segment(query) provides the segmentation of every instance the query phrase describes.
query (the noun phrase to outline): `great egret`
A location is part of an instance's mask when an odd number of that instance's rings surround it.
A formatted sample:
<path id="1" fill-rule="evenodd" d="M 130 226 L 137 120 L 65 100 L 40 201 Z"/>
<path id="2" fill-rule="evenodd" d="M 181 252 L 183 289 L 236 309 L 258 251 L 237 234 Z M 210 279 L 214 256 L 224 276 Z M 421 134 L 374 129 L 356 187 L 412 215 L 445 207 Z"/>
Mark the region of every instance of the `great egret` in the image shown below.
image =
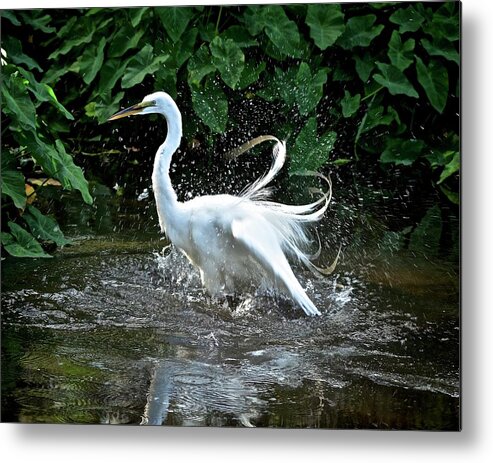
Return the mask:
<path id="1" fill-rule="evenodd" d="M 268 201 L 269 190 L 265 188 L 283 166 L 286 154 L 286 144 L 272 136 L 260 137 L 238 149 L 237 156 L 255 144 L 268 140 L 276 141 L 273 153 L 273 163 L 269 171 L 238 196 L 222 194 L 197 197 L 185 202 L 179 202 L 170 179 L 169 173 L 172 156 L 179 146 L 182 136 L 182 116 L 174 100 L 166 92 L 156 92 L 145 97 L 142 102 L 120 111 L 110 117 L 110 121 L 132 115 L 161 114 L 166 118 L 168 132 L 166 139 L 156 152 L 153 169 L 152 181 L 161 230 L 166 233 L 169 239 L 199 270 L 202 283 L 211 296 L 235 293 L 245 285 L 264 283 L 270 289 L 279 290 L 290 296 L 310 317 L 321 313 L 309 298 L 295 276 L 285 255 L 294 256 L 316 273 L 326 273 L 327 269 L 319 269 L 310 260 L 310 256 L 303 250 L 311 243 L 304 226 L 320 219 L 329 205 L 331 194 L 331 185 L 328 179 L 329 191 L 316 201 L 306 205 L 289 205 Z"/>

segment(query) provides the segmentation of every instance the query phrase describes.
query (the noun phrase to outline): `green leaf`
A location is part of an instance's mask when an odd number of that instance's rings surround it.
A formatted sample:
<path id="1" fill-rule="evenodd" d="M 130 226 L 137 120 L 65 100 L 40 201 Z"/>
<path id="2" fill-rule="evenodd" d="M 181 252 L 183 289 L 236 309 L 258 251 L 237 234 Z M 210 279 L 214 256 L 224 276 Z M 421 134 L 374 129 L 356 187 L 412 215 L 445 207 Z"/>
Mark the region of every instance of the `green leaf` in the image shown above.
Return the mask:
<path id="1" fill-rule="evenodd" d="M 440 38 L 434 38 L 433 43 L 426 39 L 422 39 L 420 43 L 430 56 L 441 56 L 450 61 L 452 61 L 458 65 L 459 65 L 460 61 L 459 53 L 453 43 L 451 43 L 445 39 L 438 37 Z"/>
<path id="2" fill-rule="evenodd" d="M 440 113 L 442 113 L 446 105 L 449 87 L 448 74 L 447 69 L 437 61 L 433 60 L 430 63 L 427 67 L 420 58 L 416 56 L 416 66 L 418 81 L 425 91 L 432 106 Z"/>
<path id="3" fill-rule="evenodd" d="M 126 10 L 128 13 L 130 17 L 130 21 L 133 28 L 137 28 L 137 27 L 141 22 L 144 15 L 149 9 L 148 7 L 143 7 L 145 8 L 130 8 Z"/>
<path id="4" fill-rule="evenodd" d="M 97 118 L 98 122 L 102 123 L 107 121 L 109 117 L 120 109 L 121 109 L 120 104 L 125 92 L 120 92 L 113 96 L 108 92 L 99 95 L 98 101 L 94 101 L 89 103 L 84 107 L 86 115 L 89 117 L 93 117 Z"/>
<path id="5" fill-rule="evenodd" d="M 57 222 L 49 216 L 43 215 L 35 206 L 29 206 L 27 210 L 23 215 L 23 219 L 28 225 L 34 237 L 39 240 L 52 241 L 56 243 L 60 247 L 71 243 L 71 241 L 66 239 Z"/>
<path id="6" fill-rule="evenodd" d="M 213 59 L 213 64 L 219 71 L 224 82 L 234 90 L 240 79 L 244 68 L 245 57 L 240 47 L 231 39 L 224 40 L 218 36 L 210 43 L 210 49 Z"/>
<path id="7" fill-rule="evenodd" d="M 30 69 L 35 69 L 41 72 L 43 71 L 39 64 L 30 56 L 26 55 L 22 52 L 22 47 L 21 42 L 17 39 L 9 36 L 2 38 L 2 48 L 6 49 L 7 55 L 7 60 L 18 65 L 26 65 Z"/>
<path id="8" fill-rule="evenodd" d="M 2 243 L 6 251 L 13 256 L 18 257 L 47 258 L 53 257 L 44 252 L 39 242 L 28 232 L 14 222 L 9 222 L 8 224 L 11 231 L 10 237 L 8 237 L 6 233 L 2 233 Z"/>
<path id="9" fill-rule="evenodd" d="M 291 154 L 291 158 L 289 168 L 289 172 L 292 174 L 298 171 L 307 170 L 317 171 L 328 160 L 329 155 L 333 148 L 337 137 L 336 133 L 331 131 L 319 137 L 317 134 L 317 125 L 315 117 L 311 117 L 300 132 L 296 140 Z"/>
<path id="10" fill-rule="evenodd" d="M 134 30 L 130 30 L 126 27 L 120 27 L 117 31 L 113 37 L 111 38 L 108 53 L 108 58 L 117 58 L 123 56 L 127 51 L 138 47 L 144 34 L 147 29 L 141 28 Z"/>
<path id="11" fill-rule="evenodd" d="M 98 97 L 106 94 L 110 94 L 118 81 L 122 77 L 125 72 L 127 65 L 131 58 L 124 60 L 115 58 L 111 59 L 105 60 L 100 70 L 99 75 L 99 80 L 97 89 Z"/>
<path id="12" fill-rule="evenodd" d="M 342 111 L 343 117 L 348 118 L 353 116 L 358 110 L 360 106 L 361 97 L 360 93 L 353 96 L 346 90 L 343 98 L 341 101 Z"/>
<path id="13" fill-rule="evenodd" d="M 215 66 L 212 63 L 212 58 L 209 49 L 204 43 L 195 53 L 190 59 L 187 66 L 188 70 L 188 81 L 190 86 L 198 86 L 201 82 L 204 77 L 216 70 Z"/>
<path id="14" fill-rule="evenodd" d="M 375 58 L 368 53 L 366 53 L 361 57 L 357 55 L 352 55 L 355 62 L 355 67 L 356 71 L 362 82 L 366 83 L 368 80 L 371 73 L 375 67 Z"/>
<path id="15" fill-rule="evenodd" d="M 45 33 L 50 34 L 55 31 L 55 27 L 49 27 L 48 25 L 51 21 L 51 16 L 47 14 L 43 14 L 43 10 L 33 10 L 19 13 L 23 20 L 23 23 L 32 27 L 36 30 L 40 30 Z"/>
<path id="16" fill-rule="evenodd" d="M 35 97 L 39 106 L 40 103 L 47 102 L 59 110 L 67 119 L 72 120 L 75 118 L 72 115 L 58 100 L 52 88 L 48 85 L 44 83 L 39 83 L 31 72 L 21 68 L 17 69 L 21 75 L 26 78 L 29 83 L 27 88 Z"/>
<path id="17" fill-rule="evenodd" d="M 328 71 L 325 69 L 320 69 L 316 74 L 312 75 L 310 68 L 307 63 L 302 62 L 297 73 L 295 87 L 287 90 L 294 91 L 297 104 L 301 115 L 307 115 L 311 110 L 315 109 L 323 95 L 323 87 L 327 80 Z"/>
<path id="18" fill-rule="evenodd" d="M 97 46 L 89 47 L 85 50 L 80 59 L 80 73 L 87 86 L 93 81 L 97 74 L 100 70 L 103 63 L 104 55 L 104 48 L 106 44 L 106 40 L 105 37 L 102 37 Z"/>
<path id="19" fill-rule="evenodd" d="M 152 74 L 168 59 L 168 55 L 162 55 L 154 57 L 152 45 L 148 44 L 130 60 L 125 71 L 121 84 L 122 88 L 130 88 L 142 82 L 147 75 Z"/>
<path id="20" fill-rule="evenodd" d="M 85 202 L 92 205 L 92 198 L 88 189 L 88 183 L 83 174 L 81 168 L 75 165 L 71 156 L 66 153 L 63 143 L 57 139 L 54 146 L 50 145 L 41 140 L 37 134 L 33 132 L 21 132 L 16 134 L 16 138 L 20 145 L 25 146 L 28 152 L 43 169 L 44 172 L 50 177 L 58 179 L 66 189 L 70 190 L 74 189 L 80 191 Z"/>
<path id="21" fill-rule="evenodd" d="M 375 38 L 381 33 L 385 26 L 381 25 L 373 26 L 376 20 L 376 16 L 372 14 L 369 15 L 353 17 L 348 20 L 344 31 L 337 41 L 338 45 L 345 49 L 351 49 L 357 46 L 368 47 L 374 38 Z"/>
<path id="22" fill-rule="evenodd" d="M 434 39 L 445 39 L 448 41 L 453 42 L 458 40 L 460 36 L 460 28 L 458 11 L 449 10 L 451 8 L 444 3 L 433 15 L 432 21 L 427 23 L 423 28 L 426 33 L 430 35 Z"/>
<path id="23" fill-rule="evenodd" d="M 396 12 L 391 15 L 389 19 L 391 22 L 400 26 L 399 31 L 402 34 L 408 32 L 414 32 L 418 30 L 423 22 L 425 18 L 412 6 L 406 8 L 400 7 Z"/>
<path id="24" fill-rule="evenodd" d="M 395 117 L 388 111 L 384 115 L 384 110 L 383 106 L 372 106 L 368 110 L 362 123 L 363 124 L 360 130 L 360 135 L 361 135 L 370 131 L 376 127 L 383 125 L 387 126 L 391 124 Z"/>
<path id="25" fill-rule="evenodd" d="M 403 94 L 414 98 L 418 98 L 418 94 L 403 72 L 393 65 L 377 62 L 377 66 L 381 73 L 373 76 L 374 79 L 381 85 L 387 88 L 392 95 Z"/>
<path id="26" fill-rule="evenodd" d="M 238 89 L 244 89 L 258 81 L 260 74 L 264 71 L 266 67 L 266 63 L 264 61 L 257 65 L 250 61 L 245 63 L 245 65 L 242 74 L 238 83 Z"/>
<path id="27" fill-rule="evenodd" d="M 215 133 L 221 133 L 225 131 L 228 119 L 228 103 L 225 95 L 220 86 L 215 83 L 214 80 L 209 78 L 203 90 L 196 89 L 193 87 L 191 88 L 193 108 L 202 121 Z"/>
<path id="28" fill-rule="evenodd" d="M 393 31 L 389 44 L 388 55 L 392 64 L 401 71 L 403 71 L 408 68 L 414 59 L 414 55 L 413 51 L 415 46 L 415 42 L 414 39 L 409 39 L 403 43 L 401 40 L 400 34 L 396 31 Z"/>
<path id="29" fill-rule="evenodd" d="M 2 168 L 1 177 L 2 182 L 1 185 L 1 189 L 2 195 L 6 195 L 10 197 L 13 201 L 15 206 L 20 209 L 24 209 L 26 205 L 25 180 L 24 176 L 21 172 L 12 170 L 8 170 L 4 171 Z"/>
<path id="30" fill-rule="evenodd" d="M 261 33 L 264 29 L 266 25 L 266 20 L 264 16 L 264 6 L 253 5 L 246 8 L 244 13 L 242 17 L 242 20 L 246 27 L 248 31 L 252 36 L 256 36 Z"/>
<path id="31" fill-rule="evenodd" d="M 422 152 L 425 145 L 423 141 L 415 139 L 411 140 L 406 140 L 398 138 L 389 138 L 387 141 L 386 147 L 379 160 L 383 163 L 392 163 L 396 165 L 402 165 L 407 166 L 412 165 Z"/>
<path id="32" fill-rule="evenodd" d="M 60 39 L 63 36 L 64 40 L 60 42 L 62 44 L 47 58 L 50 60 L 54 60 L 58 59 L 60 55 L 65 55 L 73 49 L 92 42 L 94 33 L 96 32 L 96 24 L 92 18 L 78 17 L 74 17 L 70 19 L 66 26 L 61 28 L 57 35 Z"/>
<path id="33" fill-rule="evenodd" d="M 449 189 L 445 186 L 444 185 L 440 185 L 440 189 L 449 200 L 450 201 L 454 204 L 458 205 L 460 200 L 458 193 L 453 191 Z"/>
<path id="34" fill-rule="evenodd" d="M 343 32 L 345 28 L 344 21 L 344 15 L 341 10 L 341 6 L 337 4 L 313 4 L 308 6 L 306 21 L 307 24 L 310 28 L 310 35 L 320 50 L 324 50 L 335 43 L 335 42 Z"/>
<path id="35" fill-rule="evenodd" d="M 230 27 L 221 33 L 220 36 L 223 39 L 232 39 L 239 47 L 244 48 L 252 47 L 258 45 L 258 42 L 251 36 L 246 28 L 239 25 L 235 25 Z"/>
<path id="36" fill-rule="evenodd" d="M 283 9 L 280 5 L 267 5 L 269 6 L 262 7 L 265 26 L 265 33 L 273 44 L 282 54 L 294 57 L 299 57 L 300 49 L 300 36 L 297 25 L 295 22 L 289 19 Z"/>
<path id="37" fill-rule="evenodd" d="M 188 7 L 159 7 L 154 9 L 155 13 L 157 13 L 167 33 L 174 42 L 178 41 L 183 33 L 186 29 L 188 24 L 194 15 L 193 9 Z"/>
<path id="38" fill-rule="evenodd" d="M 21 24 L 17 18 L 16 17 L 14 11 L 2 10 L 0 13 L 0 17 L 3 18 L 7 19 L 15 26 L 20 26 Z"/>
<path id="39" fill-rule="evenodd" d="M 459 152 L 455 152 L 453 155 L 452 159 L 446 165 L 442 172 L 439 181 L 436 183 L 440 184 L 446 180 L 449 177 L 459 171 L 460 167 L 460 161 Z"/>
<path id="40" fill-rule="evenodd" d="M 17 121 L 25 130 L 36 130 L 36 121 L 35 123 L 36 111 L 34 105 L 27 92 L 27 81 L 26 81 L 17 75 L 11 74 L 7 79 L 5 75 L 2 80 L 1 91 L 3 98 L 2 110 L 12 118 L 12 120 Z"/>

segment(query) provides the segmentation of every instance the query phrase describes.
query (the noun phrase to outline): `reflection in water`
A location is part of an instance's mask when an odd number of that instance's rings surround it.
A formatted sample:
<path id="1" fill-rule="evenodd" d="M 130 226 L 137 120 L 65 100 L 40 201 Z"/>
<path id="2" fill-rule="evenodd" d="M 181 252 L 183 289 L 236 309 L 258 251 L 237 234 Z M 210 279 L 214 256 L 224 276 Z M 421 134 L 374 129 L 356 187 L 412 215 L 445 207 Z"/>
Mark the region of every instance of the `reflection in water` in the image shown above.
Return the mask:
<path id="1" fill-rule="evenodd" d="M 349 250 L 335 275 L 325 280 L 310 281 L 310 275 L 300 274 L 300 281 L 324 315 L 318 319 L 307 319 L 287 301 L 259 294 L 246 296 L 241 300 L 212 300 L 203 293 L 197 276 L 184 258 L 172 251 L 158 256 L 152 252 L 163 245 L 158 241 L 122 240 L 122 244 L 102 238 L 82 240 L 53 259 L 35 263 L 16 259 L 5 263 L 3 282 L 2 344 L 2 412 L 4 421 L 41 422 L 117 423 L 187 425 L 429 429 L 457 429 L 459 425 L 459 338 L 457 276 L 451 266 L 404 253 L 355 265 Z"/>

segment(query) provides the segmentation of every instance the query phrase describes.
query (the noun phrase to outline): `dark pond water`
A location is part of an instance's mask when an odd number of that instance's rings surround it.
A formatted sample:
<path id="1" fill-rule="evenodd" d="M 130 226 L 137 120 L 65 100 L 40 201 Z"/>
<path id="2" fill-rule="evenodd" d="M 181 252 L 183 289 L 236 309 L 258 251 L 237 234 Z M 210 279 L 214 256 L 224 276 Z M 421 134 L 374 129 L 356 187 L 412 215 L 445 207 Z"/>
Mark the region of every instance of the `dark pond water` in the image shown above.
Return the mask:
<path id="1" fill-rule="evenodd" d="M 185 260 L 173 251 L 160 252 L 166 243 L 138 213 L 104 210 L 98 213 L 99 232 L 95 234 L 89 219 L 76 206 L 65 224 L 75 243 L 56 253 L 55 258 L 43 260 L 5 259 L 2 270 L 2 421 L 49 423 L 87 423 L 348 428 L 437 429 L 459 429 L 459 292 L 457 264 L 410 250 L 398 251 L 379 242 L 361 252 L 357 245 L 347 247 L 335 273 L 325 280 L 313 279 L 300 268 L 296 273 L 323 315 L 317 318 L 306 318 L 285 300 L 258 296 L 246 297 L 233 301 L 212 301 L 201 291 L 198 276 Z M 115 219 L 125 232 L 113 233 Z M 321 260 L 331 260 L 335 253 L 328 250 Z M 152 204 L 148 216 L 153 217 Z"/>

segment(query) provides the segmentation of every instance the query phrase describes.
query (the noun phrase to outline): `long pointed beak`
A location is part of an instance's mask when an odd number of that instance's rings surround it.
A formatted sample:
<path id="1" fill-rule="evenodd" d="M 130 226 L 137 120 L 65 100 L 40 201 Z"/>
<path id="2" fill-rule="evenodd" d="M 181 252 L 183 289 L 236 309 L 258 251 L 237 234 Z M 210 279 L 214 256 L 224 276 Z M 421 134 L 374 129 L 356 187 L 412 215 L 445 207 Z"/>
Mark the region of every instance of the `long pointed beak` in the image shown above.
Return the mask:
<path id="1" fill-rule="evenodd" d="M 141 113 L 144 108 L 148 107 L 153 105 L 153 102 L 148 101 L 150 102 L 143 102 L 139 103 L 127 108 L 120 111 L 111 116 L 108 120 L 109 121 L 117 120 L 118 119 L 129 116 L 134 115 Z"/>

